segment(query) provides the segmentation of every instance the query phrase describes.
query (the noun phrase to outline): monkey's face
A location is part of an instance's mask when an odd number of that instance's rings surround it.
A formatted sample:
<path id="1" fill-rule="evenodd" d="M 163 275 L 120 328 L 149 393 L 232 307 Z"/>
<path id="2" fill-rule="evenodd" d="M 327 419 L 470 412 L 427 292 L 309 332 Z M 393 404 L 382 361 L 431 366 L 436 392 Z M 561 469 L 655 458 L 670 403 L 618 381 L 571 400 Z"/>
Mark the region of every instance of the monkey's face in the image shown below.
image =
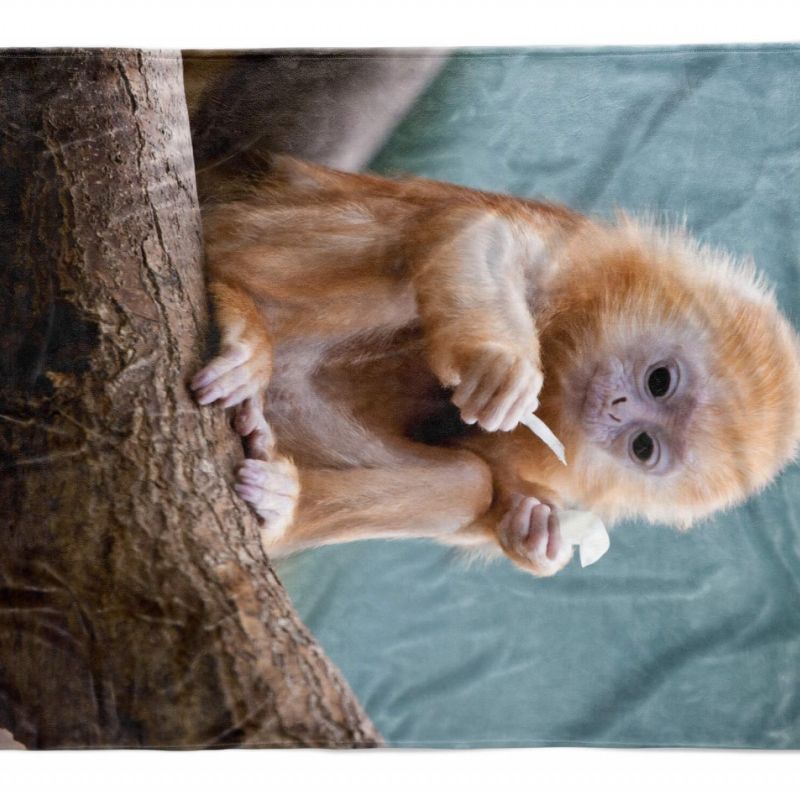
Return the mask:
<path id="1" fill-rule="evenodd" d="M 740 411 L 740 386 L 719 370 L 707 333 L 691 328 L 622 324 L 614 324 L 588 348 L 562 384 L 569 422 L 562 417 L 569 460 L 578 492 L 575 498 L 596 509 L 610 521 L 622 517 L 639 516 L 684 527 L 694 519 L 728 503 L 740 492 L 737 472 L 741 459 L 731 457 L 739 450 Z"/>
<path id="2" fill-rule="evenodd" d="M 800 385 L 795 338 L 785 323 L 749 304 L 729 302 L 732 308 L 723 308 L 724 300 L 701 296 L 694 305 L 655 321 L 629 315 L 607 316 L 605 330 L 593 330 L 563 363 L 559 386 L 562 411 L 554 426 L 566 444 L 572 500 L 597 510 L 607 521 L 634 516 L 683 527 L 719 509 L 738 502 L 767 483 L 791 455 L 798 439 L 798 409 Z M 716 301 L 714 315 L 705 312 Z"/>
<path id="3" fill-rule="evenodd" d="M 622 220 L 614 230 L 591 229 L 585 238 L 574 237 L 561 257 L 573 284 L 554 288 L 561 305 L 548 323 L 542 349 L 545 376 L 542 415 L 565 444 L 569 466 L 553 470 L 552 481 L 568 502 L 594 509 L 608 522 L 634 517 L 685 527 L 717 510 L 736 504 L 768 483 L 800 446 L 800 341 L 751 267 L 734 263 L 726 256 L 697 246 L 679 232 L 660 233 Z"/>
<path id="4" fill-rule="evenodd" d="M 697 369 L 680 349 L 641 343 L 637 346 L 599 360 L 589 371 L 582 391 L 578 415 L 587 443 L 608 453 L 622 466 L 654 476 L 665 476 L 680 467 L 686 456 L 688 448 L 687 435 L 691 428 L 691 419 L 699 399 Z"/>

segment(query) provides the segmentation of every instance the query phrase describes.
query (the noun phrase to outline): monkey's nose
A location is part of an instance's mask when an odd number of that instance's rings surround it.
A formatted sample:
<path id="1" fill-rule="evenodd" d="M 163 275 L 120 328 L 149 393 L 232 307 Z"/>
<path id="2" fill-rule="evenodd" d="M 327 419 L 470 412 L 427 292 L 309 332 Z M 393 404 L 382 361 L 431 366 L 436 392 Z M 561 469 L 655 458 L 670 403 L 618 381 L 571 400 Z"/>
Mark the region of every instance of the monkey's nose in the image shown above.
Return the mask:
<path id="1" fill-rule="evenodd" d="M 628 400 L 624 395 L 613 400 L 610 405 L 613 407 L 616 407 L 626 402 Z M 622 420 L 610 411 L 608 413 L 610 418 L 619 424 Z"/>

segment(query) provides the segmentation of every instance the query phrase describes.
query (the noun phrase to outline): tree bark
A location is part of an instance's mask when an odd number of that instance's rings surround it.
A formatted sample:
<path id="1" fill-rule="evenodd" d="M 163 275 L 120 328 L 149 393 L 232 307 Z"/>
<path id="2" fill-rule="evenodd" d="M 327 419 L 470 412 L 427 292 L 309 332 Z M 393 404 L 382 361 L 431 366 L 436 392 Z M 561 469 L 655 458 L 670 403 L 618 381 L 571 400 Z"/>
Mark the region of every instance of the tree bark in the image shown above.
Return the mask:
<path id="1" fill-rule="evenodd" d="M 230 489 L 232 470 L 242 451 L 221 410 L 199 410 L 186 391 L 186 380 L 199 365 L 207 320 L 192 150 L 178 54 L 122 51 L 6 52 L 0 55 L 0 532 L 0 725 L 27 747 L 370 746 L 381 741 L 345 683 L 298 618 L 264 554 L 254 519 Z"/>

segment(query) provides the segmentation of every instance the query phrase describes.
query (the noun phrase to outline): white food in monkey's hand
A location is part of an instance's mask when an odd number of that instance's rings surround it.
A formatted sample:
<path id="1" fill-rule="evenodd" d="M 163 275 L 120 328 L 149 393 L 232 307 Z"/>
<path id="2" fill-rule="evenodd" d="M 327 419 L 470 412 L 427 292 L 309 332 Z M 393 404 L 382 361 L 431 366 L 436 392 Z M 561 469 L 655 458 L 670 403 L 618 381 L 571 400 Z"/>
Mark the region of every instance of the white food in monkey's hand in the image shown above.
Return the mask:
<path id="1" fill-rule="evenodd" d="M 600 518 L 592 512 L 577 510 L 568 510 L 559 513 L 560 532 L 563 539 L 571 545 L 579 546 L 581 566 L 586 567 L 596 562 L 606 553 L 610 546 L 610 540 L 606 527 Z"/>
<path id="2" fill-rule="evenodd" d="M 521 423 L 544 442 L 553 452 L 560 461 L 566 466 L 567 464 L 564 446 L 549 427 L 538 417 L 532 413 L 527 419 L 522 419 Z"/>
<path id="3" fill-rule="evenodd" d="M 580 548 L 581 567 L 586 567 L 596 562 L 606 553 L 610 546 L 610 540 L 605 525 L 598 516 L 588 511 L 568 510 L 559 513 L 560 532 L 565 541 L 569 544 Z M 549 427 L 534 413 L 521 422 L 545 443 L 562 463 L 566 466 L 565 448 Z"/>

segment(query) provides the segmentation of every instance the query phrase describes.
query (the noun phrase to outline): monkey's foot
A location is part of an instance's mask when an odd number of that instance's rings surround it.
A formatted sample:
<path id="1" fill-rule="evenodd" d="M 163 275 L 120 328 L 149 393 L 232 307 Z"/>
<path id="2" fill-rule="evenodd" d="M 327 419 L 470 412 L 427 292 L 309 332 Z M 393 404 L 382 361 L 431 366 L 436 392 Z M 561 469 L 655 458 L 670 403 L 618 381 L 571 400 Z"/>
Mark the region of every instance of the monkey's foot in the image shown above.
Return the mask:
<path id="1" fill-rule="evenodd" d="M 490 432 L 513 430 L 522 419 L 538 407 L 538 397 L 543 381 L 543 372 L 530 358 L 488 348 L 484 353 L 478 354 L 471 360 L 468 369 L 463 371 L 460 381 L 453 394 L 452 401 L 460 409 L 462 418 L 468 424 L 479 423 L 481 427 Z"/>
<path id="2" fill-rule="evenodd" d="M 563 568 L 572 559 L 573 547 L 565 542 L 560 533 L 557 510 L 533 497 L 515 494 L 511 498 L 508 510 L 500 523 L 498 532 L 503 549 L 518 565 L 538 576 L 543 577 L 551 576 Z"/>
<path id="3" fill-rule="evenodd" d="M 248 458 L 243 461 L 237 471 L 237 481 L 234 486 L 237 493 L 255 512 L 261 520 L 262 536 L 266 545 L 278 540 L 286 531 L 294 519 L 300 488 L 297 470 L 291 462 L 283 458 L 276 458 L 270 461 Z"/>
<path id="4" fill-rule="evenodd" d="M 194 391 L 198 403 L 204 406 L 219 400 L 224 408 L 232 407 L 246 399 L 258 395 L 268 382 L 271 364 L 270 350 L 256 348 L 244 342 L 226 346 L 219 355 L 213 359 L 191 379 L 190 388 Z"/>
<path id="5" fill-rule="evenodd" d="M 275 455 L 275 438 L 271 428 L 264 415 L 263 402 L 263 397 L 259 394 L 242 402 L 234 414 L 232 420 L 234 429 L 243 439 L 247 458 L 262 461 L 272 461 Z"/>

